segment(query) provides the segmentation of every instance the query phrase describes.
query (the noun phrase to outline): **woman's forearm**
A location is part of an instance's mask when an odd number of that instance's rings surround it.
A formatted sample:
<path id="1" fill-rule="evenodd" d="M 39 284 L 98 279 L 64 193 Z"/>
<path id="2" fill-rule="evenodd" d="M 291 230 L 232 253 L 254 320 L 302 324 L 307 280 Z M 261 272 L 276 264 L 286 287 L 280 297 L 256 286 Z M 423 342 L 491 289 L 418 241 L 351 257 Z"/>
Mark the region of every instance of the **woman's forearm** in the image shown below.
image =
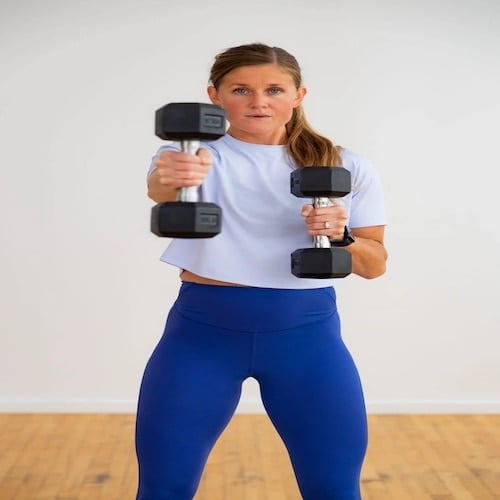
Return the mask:
<path id="1" fill-rule="evenodd" d="M 369 279 L 376 278 L 384 274 L 386 270 L 387 252 L 383 244 L 372 239 L 355 236 L 355 242 L 345 248 L 352 254 L 352 272 L 364 278 Z"/>

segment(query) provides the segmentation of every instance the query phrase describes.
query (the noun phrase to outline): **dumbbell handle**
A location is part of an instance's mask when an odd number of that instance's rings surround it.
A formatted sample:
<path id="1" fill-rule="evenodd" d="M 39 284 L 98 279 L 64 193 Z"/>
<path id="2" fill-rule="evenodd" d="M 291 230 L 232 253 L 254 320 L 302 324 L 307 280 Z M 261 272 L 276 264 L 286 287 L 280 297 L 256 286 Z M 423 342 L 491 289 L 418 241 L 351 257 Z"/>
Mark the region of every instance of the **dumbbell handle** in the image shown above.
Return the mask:
<path id="1" fill-rule="evenodd" d="M 330 248 L 331 244 L 328 236 L 324 235 L 314 235 L 313 238 L 315 248 Z M 330 206 L 330 202 L 329 198 L 323 197 L 317 197 L 313 198 L 313 207 L 318 208 L 326 207 Z"/>
<path id="2" fill-rule="evenodd" d="M 189 187 L 182 187 L 179 191 L 177 200 L 185 202 L 195 202 L 199 201 L 199 191 L 197 186 L 191 186 Z M 181 140 L 181 147 L 182 151 L 189 154 L 194 155 L 198 152 L 200 145 L 200 140 Z"/>

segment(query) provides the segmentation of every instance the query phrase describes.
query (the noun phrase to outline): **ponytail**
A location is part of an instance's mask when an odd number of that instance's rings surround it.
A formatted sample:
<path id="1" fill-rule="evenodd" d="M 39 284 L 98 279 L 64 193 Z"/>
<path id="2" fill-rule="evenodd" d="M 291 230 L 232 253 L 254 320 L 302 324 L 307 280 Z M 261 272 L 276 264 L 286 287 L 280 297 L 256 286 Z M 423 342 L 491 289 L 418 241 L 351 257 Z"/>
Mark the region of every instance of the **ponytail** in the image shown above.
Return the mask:
<path id="1" fill-rule="evenodd" d="M 305 116 L 302 105 L 294 109 L 292 117 L 286 126 L 287 132 L 287 140 L 286 145 L 290 155 L 298 166 L 302 167 L 311 166 L 342 166 L 341 148 L 333 144 L 331 140 L 315 132 L 309 124 Z"/>

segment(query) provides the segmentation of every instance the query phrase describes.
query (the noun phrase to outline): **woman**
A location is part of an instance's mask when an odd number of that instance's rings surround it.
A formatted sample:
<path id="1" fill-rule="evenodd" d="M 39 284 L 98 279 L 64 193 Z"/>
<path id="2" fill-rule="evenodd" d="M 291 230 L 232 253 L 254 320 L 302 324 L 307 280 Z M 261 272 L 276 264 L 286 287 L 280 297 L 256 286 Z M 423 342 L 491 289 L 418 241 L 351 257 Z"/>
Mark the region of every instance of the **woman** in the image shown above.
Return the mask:
<path id="1" fill-rule="evenodd" d="M 265 409 L 288 450 L 302 496 L 306 500 L 360 498 L 359 477 L 367 445 L 366 412 L 358 371 L 342 340 L 334 290 L 336 280 L 298 278 L 290 273 L 290 253 L 296 249 L 311 247 L 311 235 L 325 235 L 351 252 L 353 273 L 372 279 L 385 273 L 386 251 L 383 244 L 385 217 L 380 181 L 371 164 L 355 153 L 334 146 L 330 140 L 317 134 L 307 123 L 301 106 L 306 93 L 296 59 L 283 49 L 257 43 L 231 48 L 217 55 L 210 73 L 209 99 L 226 110 L 229 127 L 226 136 L 203 144 L 196 156 L 180 152 L 177 143 L 162 147 L 155 157 L 148 177 L 149 195 L 155 202 L 174 201 L 181 187 L 200 186 L 203 197 L 223 208 L 222 232 L 210 239 L 173 239 L 161 259 L 179 268 L 182 282 L 179 295 L 168 316 L 165 330 L 146 367 L 139 397 L 136 440 L 139 466 L 138 500 L 189 499 L 194 497 L 209 452 L 232 416 L 239 401 L 242 383 L 248 376 L 258 380 Z M 293 168 L 312 166 L 342 166 L 352 172 L 353 190 L 341 203 L 317 209 L 290 194 L 290 173 Z M 348 226 L 353 237 L 343 241 Z"/>

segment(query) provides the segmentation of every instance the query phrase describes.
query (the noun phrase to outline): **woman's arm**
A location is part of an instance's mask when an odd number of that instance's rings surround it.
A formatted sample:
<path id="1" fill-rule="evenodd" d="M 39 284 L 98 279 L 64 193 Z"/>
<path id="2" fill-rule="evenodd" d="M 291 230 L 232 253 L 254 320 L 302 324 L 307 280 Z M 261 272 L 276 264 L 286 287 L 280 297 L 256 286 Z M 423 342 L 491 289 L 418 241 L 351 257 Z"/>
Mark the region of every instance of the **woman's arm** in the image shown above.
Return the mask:
<path id="1" fill-rule="evenodd" d="M 155 168 L 148 178 L 148 196 L 154 201 L 158 203 L 177 200 L 178 189 L 185 187 L 191 187 L 201 185 L 209 170 L 212 164 L 212 157 L 210 151 L 201 148 L 196 155 L 192 155 L 182 152 L 169 150 L 163 151 L 153 163 Z"/>
<path id="2" fill-rule="evenodd" d="M 386 270 L 387 252 L 384 246 L 384 232 L 385 226 L 372 226 L 372 227 L 353 228 L 351 232 L 355 240 L 352 244 L 343 248 L 351 253 L 352 257 L 352 265 L 353 273 L 365 278 L 370 279 L 376 278 L 384 274 Z"/>
<path id="3" fill-rule="evenodd" d="M 356 242 L 342 248 L 350 252 L 352 256 L 352 272 L 362 277 L 369 279 L 378 277 L 385 273 L 386 267 L 387 254 L 384 244 L 384 225 L 354 228 L 350 231 Z M 334 241 L 342 240 L 345 227 L 348 221 L 348 217 L 343 205 L 339 204 L 334 206 L 315 208 L 311 205 L 305 205 L 302 210 L 302 214 L 309 232 L 312 236 L 323 235 Z"/>

